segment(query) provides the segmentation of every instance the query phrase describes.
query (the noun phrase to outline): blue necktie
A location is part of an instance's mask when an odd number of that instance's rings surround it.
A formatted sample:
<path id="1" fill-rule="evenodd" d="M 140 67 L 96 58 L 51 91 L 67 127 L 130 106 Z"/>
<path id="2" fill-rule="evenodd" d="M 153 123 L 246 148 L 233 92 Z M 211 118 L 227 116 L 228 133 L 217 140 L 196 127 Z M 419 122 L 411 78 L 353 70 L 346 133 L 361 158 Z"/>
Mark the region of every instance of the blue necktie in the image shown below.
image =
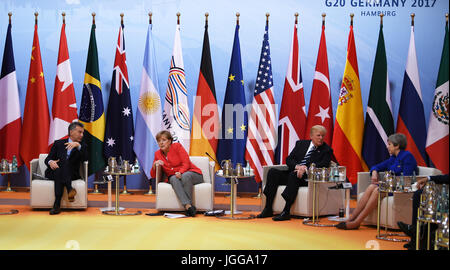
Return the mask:
<path id="1" fill-rule="evenodd" d="M 316 149 L 316 146 L 313 145 L 313 146 L 306 154 L 303 159 L 300 163 L 300 165 L 306 165 L 307 161 L 308 162 L 311 155 Z"/>

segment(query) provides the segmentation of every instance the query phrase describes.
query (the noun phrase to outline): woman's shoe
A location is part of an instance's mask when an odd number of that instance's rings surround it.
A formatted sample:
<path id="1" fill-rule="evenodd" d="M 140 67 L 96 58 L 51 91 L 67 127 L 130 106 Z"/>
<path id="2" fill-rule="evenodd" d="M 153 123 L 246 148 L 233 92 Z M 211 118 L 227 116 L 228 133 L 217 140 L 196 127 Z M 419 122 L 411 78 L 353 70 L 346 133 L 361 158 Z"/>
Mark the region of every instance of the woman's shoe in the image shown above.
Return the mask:
<path id="1" fill-rule="evenodd" d="M 345 222 L 341 222 L 337 224 L 336 227 L 336 228 L 344 230 L 355 230 L 359 228 L 359 226 L 354 228 L 349 228 L 347 227 L 347 223 Z"/>

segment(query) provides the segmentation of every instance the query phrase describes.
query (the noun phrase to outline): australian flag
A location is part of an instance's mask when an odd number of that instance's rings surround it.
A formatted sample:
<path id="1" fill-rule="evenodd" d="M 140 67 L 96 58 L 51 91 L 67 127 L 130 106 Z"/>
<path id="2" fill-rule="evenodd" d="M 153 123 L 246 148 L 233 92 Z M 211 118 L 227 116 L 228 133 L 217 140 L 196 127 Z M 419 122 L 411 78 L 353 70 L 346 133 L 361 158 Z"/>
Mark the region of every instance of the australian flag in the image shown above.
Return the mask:
<path id="1" fill-rule="evenodd" d="M 107 116 L 105 130 L 105 134 L 104 153 L 106 158 L 112 157 L 116 157 L 116 159 L 128 160 L 130 163 L 134 163 L 135 159 L 135 155 L 133 151 L 134 135 L 134 131 L 133 118 L 128 77 L 126 62 L 125 45 L 123 30 L 124 26 L 122 24 L 119 30 L 119 35 L 115 58 L 113 74 L 111 84 L 111 88 L 107 112 Z"/>
<path id="2" fill-rule="evenodd" d="M 244 86 L 239 39 L 239 25 L 236 26 L 234 41 L 225 95 L 222 113 L 221 137 L 218 143 L 217 157 L 219 162 L 226 159 L 231 159 L 232 163 L 234 164 L 238 163 L 245 164 L 245 147 L 247 138 L 248 124 L 248 116 L 245 110 L 246 101 L 245 97 Z"/>

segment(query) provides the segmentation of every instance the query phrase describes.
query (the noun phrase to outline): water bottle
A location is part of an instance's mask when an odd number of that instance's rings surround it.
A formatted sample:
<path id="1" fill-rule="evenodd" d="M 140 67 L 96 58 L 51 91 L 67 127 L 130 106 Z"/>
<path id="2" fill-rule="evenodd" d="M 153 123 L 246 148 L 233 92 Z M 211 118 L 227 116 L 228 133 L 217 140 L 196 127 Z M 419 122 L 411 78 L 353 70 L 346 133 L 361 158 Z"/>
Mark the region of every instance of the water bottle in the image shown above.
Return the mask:
<path id="1" fill-rule="evenodd" d="M 15 155 L 13 155 L 12 166 L 12 172 L 17 172 L 18 168 L 18 164 L 17 159 Z"/>
<path id="2" fill-rule="evenodd" d="M 313 181 L 314 179 L 315 167 L 315 163 L 311 163 L 308 171 L 308 180 Z"/>
<path id="3" fill-rule="evenodd" d="M 403 190 L 404 186 L 404 176 L 402 171 L 400 177 L 399 190 Z"/>
<path id="4" fill-rule="evenodd" d="M 247 159 L 246 164 L 246 166 L 244 171 L 244 175 L 248 176 L 249 174 L 250 176 L 250 171 L 251 169 L 249 161 Z"/>
<path id="5" fill-rule="evenodd" d="M 338 182 L 340 177 L 339 174 L 339 168 L 336 164 L 334 167 L 333 178 L 334 176 L 334 181 L 337 182 Z"/>

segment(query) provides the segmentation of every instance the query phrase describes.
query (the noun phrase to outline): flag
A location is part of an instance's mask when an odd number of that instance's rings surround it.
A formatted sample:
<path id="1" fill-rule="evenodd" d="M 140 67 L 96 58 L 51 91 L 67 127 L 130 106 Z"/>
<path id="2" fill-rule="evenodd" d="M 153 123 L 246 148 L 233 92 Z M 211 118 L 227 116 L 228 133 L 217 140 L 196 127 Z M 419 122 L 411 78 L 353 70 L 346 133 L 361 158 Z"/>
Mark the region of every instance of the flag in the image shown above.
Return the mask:
<path id="1" fill-rule="evenodd" d="M 148 28 L 146 42 L 143 64 L 143 67 L 136 119 L 135 139 L 134 150 L 144 172 L 148 179 L 150 176 L 150 172 L 153 162 L 154 154 L 159 148 L 156 139 L 156 134 L 161 131 L 162 125 L 161 118 L 162 112 L 157 73 L 155 50 L 152 31 L 152 24 L 150 24 Z"/>
<path id="2" fill-rule="evenodd" d="M 433 164 L 445 174 L 449 174 L 449 151 L 448 153 L 449 145 L 449 43 L 448 22 L 445 28 L 444 44 L 440 64 L 432 108 L 429 121 L 428 130 L 428 134 L 426 144 L 426 150 Z"/>
<path id="3" fill-rule="evenodd" d="M 0 78 L 0 160 L 5 158 L 10 161 L 11 161 L 15 155 L 19 166 L 23 163 L 19 154 L 22 123 L 17 80 L 16 75 L 15 65 L 11 33 L 11 22 L 8 26 L 4 50 L 2 66 Z"/>
<path id="4" fill-rule="evenodd" d="M 204 34 L 201 62 L 195 103 L 192 124 L 190 148 L 190 155 L 195 156 L 203 156 L 207 153 L 217 160 L 216 155 L 219 132 L 219 116 L 216 95 L 213 72 L 211 58 L 208 30 L 208 26 L 206 23 Z M 219 164 L 216 164 L 216 169 L 219 169 Z"/>
<path id="5" fill-rule="evenodd" d="M 348 179 L 354 185 L 357 181 L 357 172 L 363 171 L 367 171 L 367 166 L 364 161 L 361 153 L 364 128 L 364 114 L 363 110 L 357 58 L 356 47 L 354 38 L 353 25 L 350 25 L 350 30 L 348 40 L 347 57 L 340 92 L 334 128 L 332 147 L 337 161 L 341 164 L 345 164 Z"/>
<path id="6" fill-rule="evenodd" d="M 325 34 L 325 26 L 323 23 L 321 36 L 313 83 L 309 106 L 305 132 L 309 139 L 309 133 L 313 125 L 321 125 L 325 127 L 327 131 L 327 135 L 323 140 L 329 145 L 331 145 L 333 130 L 333 111 L 331 99 L 329 74 L 326 43 Z"/>
<path id="7" fill-rule="evenodd" d="M 306 114 L 304 94 L 301 71 L 299 49 L 297 34 L 297 24 L 295 24 L 294 29 L 293 43 L 292 44 L 287 72 L 285 79 L 283 94 L 278 125 L 278 141 L 275 154 L 275 161 L 281 164 L 285 164 L 287 157 L 294 147 L 297 140 L 302 139 L 306 139 L 306 134 L 305 130 L 306 124 Z"/>
<path id="8" fill-rule="evenodd" d="M 387 149 L 387 140 L 390 135 L 394 133 L 394 125 L 391 101 L 391 97 L 390 90 L 387 67 L 387 63 L 383 30 L 383 26 L 381 23 L 380 27 L 377 47 L 371 81 L 369 97 L 366 114 L 364 129 L 362 153 L 364 159 L 369 168 L 389 158 L 389 153 Z"/>
<path id="9" fill-rule="evenodd" d="M 246 102 L 245 97 L 244 86 L 239 39 L 239 25 L 236 25 L 235 34 L 230 65 L 224 101 L 222 111 L 222 115 L 221 136 L 218 143 L 217 156 L 218 161 L 221 162 L 222 160 L 231 159 L 233 164 L 240 163 L 244 164 L 245 158 L 245 149 L 247 137 L 248 116 L 245 110 L 245 106 Z"/>
<path id="10" fill-rule="evenodd" d="M 164 127 L 169 131 L 170 131 L 173 137 L 173 141 L 181 143 L 187 152 L 189 152 L 190 144 L 190 114 L 188 104 L 186 83 L 180 35 L 180 25 L 177 23 L 170 69 L 168 79 L 168 83 L 166 92 L 162 118 Z"/>
<path id="11" fill-rule="evenodd" d="M 88 52 L 83 89 L 79 115 L 80 122 L 84 124 L 85 130 L 83 139 L 87 146 L 88 158 L 89 163 L 88 170 L 89 175 L 97 172 L 105 167 L 105 161 L 103 153 L 103 147 L 105 128 L 105 119 L 99 68 L 98 56 L 95 31 L 96 25 L 92 23 Z"/>
<path id="12" fill-rule="evenodd" d="M 50 124 L 49 108 L 48 107 L 46 90 L 39 43 L 37 22 L 35 25 L 32 49 L 26 97 L 24 111 L 23 124 L 21 134 L 20 154 L 25 164 L 29 166 L 31 160 L 39 157 L 40 153 L 48 153 L 48 140 Z"/>
<path id="13" fill-rule="evenodd" d="M 264 39 L 263 40 L 259 65 L 250 115 L 248 126 L 248 135 L 247 139 L 245 157 L 249 162 L 255 173 L 255 182 L 262 182 L 263 166 L 274 164 L 274 153 L 277 141 L 277 135 L 275 129 L 277 117 L 276 115 L 275 104 L 273 93 L 273 81 L 268 30 L 268 22 L 265 27 Z"/>
<path id="14" fill-rule="evenodd" d="M 412 153 L 419 166 L 428 166 L 428 158 L 425 150 L 426 142 L 426 128 L 423 104 L 417 62 L 414 37 L 414 26 L 411 26 L 410 42 L 404 77 L 401 97 L 397 123 L 397 133 L 403 133 L 407 139 L 407 145 L 406 149 Z"/>
<path id="15" fill-rule="evenodd" d="M 119 28 L 119 33 L 112 78 L 111 83 L 110 97 L 108 103 L 107 116 L 105 130 L 105 136 L 104 153 L 106 158 L 113 157 L 131 162 L 135 162 L 135 155 L 133 150 L 134 136 L 134 128 L 128 76 L 126 61 L 124 31 L 124 25 L 122 24 Z"/>
<path id="16" fill-rule="evenodd" d="M 53 98 L 52 113 L 52 117 L 50 125 L 49 139 L 48 144 L 50 148 L 54 141 L 59 139 L 68 138 L 68 127 L 70 123 L 78 119 L 76 101 L 73 83 L 70 62 L 66 37 L 65 32 L 65 23 L 63 23 L 61 30 L 59 49 Z"/>

